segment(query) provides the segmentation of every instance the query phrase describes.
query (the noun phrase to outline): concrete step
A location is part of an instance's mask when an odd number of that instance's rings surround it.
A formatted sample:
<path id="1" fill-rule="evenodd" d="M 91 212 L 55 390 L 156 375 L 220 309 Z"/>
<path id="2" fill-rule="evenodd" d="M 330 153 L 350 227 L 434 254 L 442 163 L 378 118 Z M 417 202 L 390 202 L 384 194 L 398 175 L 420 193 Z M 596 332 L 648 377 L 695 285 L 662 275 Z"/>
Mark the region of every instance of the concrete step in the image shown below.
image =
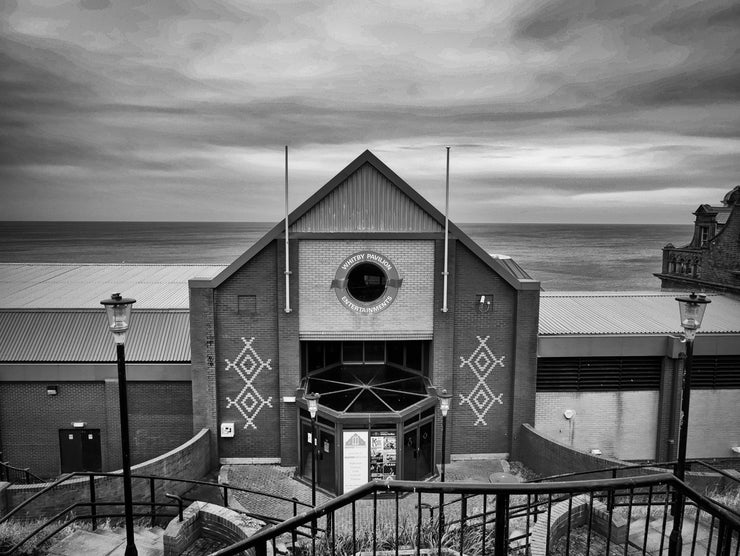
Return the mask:
<path id="1" fill-rule="evenodd" d="M 82 530 L 76 531 L 51 547 L 47 554 L 54 556 L 76 556 L 86 554 L 93 554 L 97 556 L 124 556 L 126 546 L 126 537 L 124 529 L 107 530 L 100 529 L 94 532 Z M 143 528 L 135 528 L 134 540 L 139 556 L 160 556 L 164 553 L 162 537 L 164 531 L 160 528 L 155 528 L 151 530 Z"/>

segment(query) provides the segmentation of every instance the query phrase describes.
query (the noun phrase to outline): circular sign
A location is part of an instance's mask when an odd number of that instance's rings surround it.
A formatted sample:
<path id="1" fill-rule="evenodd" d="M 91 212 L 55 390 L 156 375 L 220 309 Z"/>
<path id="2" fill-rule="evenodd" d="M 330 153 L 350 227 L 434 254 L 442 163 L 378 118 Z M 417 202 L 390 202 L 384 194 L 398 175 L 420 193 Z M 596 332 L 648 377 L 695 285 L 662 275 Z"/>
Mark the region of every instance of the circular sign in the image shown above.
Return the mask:
<path id="1" fill-rule="evenodd" d="M 344 259 L 337 269 L 331 288 L 335 290 L 338 299 L 347 310 L 363 314 L 375 314 L 387 309 L 393 302 L 402 283 L 394 264 L 386 257 L 378 253 L 366 250 L 355 253 Z"/>

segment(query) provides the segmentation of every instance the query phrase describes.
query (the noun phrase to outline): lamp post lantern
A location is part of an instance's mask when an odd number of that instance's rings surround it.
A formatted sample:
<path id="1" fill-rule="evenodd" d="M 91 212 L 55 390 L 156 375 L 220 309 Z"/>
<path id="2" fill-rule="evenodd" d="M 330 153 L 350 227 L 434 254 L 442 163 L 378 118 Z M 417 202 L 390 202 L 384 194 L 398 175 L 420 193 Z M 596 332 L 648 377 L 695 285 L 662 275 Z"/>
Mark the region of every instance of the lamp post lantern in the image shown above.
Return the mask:
<path id="1" fill-rule="evenodd" d="M 686 356 L 682 376 L 682 391 L 678 451 L 675 469 L 675 476 L 683 482 L 685 475 L 690 398 L 691 388 L 691 378 L 693 359 L 693 343 L 697 332 L 701 325 L 706 307 L 711 301 L 703 294 L 696 294 L 692 292 L 689 296 L 678 297 L 681 324 L 686 345 Z M 669 556 L 679 556 L 682 546 L 681 529 L 684 510 L 684 497 L 682 493 L 677 492 L 674 498 L 673 513 L 673 527 L 669 541 Z"/>
<path id="2" fill-rule="evenodd" d="M 113 335 L 117 352 L 119 399 L 123 477 L 126 536 L 125 556 L 137 556 L 138 552 L 134 540 L 132 491 L 127 398 L 127 390 L 124 347 L 126 334 L 129 328 L 132 305 L 137 300 L 128 298 L 122 298 L 120 293 L 113 293 L 110 298 L 99 302 L 105 307 L 110 331 Z"/>

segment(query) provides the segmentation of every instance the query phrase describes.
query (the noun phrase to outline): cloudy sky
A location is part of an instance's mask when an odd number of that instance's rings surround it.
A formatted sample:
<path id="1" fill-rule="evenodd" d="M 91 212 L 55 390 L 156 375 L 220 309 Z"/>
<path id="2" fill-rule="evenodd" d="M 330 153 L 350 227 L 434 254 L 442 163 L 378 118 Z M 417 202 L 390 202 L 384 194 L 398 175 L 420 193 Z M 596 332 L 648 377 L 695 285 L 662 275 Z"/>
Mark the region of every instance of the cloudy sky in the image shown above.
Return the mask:
<path id="1" fill-rule="evenodd" d="M 444 207 L 445 145 L 451 145 L 451 218 L 461 222 L 688 222 L 698 203 L 717 203 L 740 179 L 740 4 L 724 0 L 570 0 L 406 1 L 346 0 L 334 2 L 267 0 L 1 0 L 0 11 L 0 220 L 100 220 L 112 217 L 122 220 L 196 220 L 277 221 L 282 215 L 284 144 L 290 145 L 290 208 L 294 208 L 368 147 L 439 209 Z"/>

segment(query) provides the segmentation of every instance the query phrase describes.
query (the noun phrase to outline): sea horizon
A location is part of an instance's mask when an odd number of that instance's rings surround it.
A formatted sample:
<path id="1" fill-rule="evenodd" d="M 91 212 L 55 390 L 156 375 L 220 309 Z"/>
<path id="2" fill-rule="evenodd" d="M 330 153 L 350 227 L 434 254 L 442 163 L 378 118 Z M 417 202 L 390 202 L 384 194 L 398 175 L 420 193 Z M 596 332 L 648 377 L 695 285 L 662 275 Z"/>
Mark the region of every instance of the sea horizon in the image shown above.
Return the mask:
<path id="1" fill-rule="evenodd" d="M 456 222 L 457 226 L 489 253 L 510 256 L 533 278 L 540 281 L 544 290 L 574 291 L 660 291 L 660 281 L 652 274 L 661 271 L 662 249 L 668 242 L 678 245 L 690 242 L 694 224 L 645 224 L 623 223 L 612 224 L 524 223 L 492 223 Z M 229 264 L 280 222 L 108 221 L 0 221 L 0 262 L 34 263 L 224 264 Z"/>

